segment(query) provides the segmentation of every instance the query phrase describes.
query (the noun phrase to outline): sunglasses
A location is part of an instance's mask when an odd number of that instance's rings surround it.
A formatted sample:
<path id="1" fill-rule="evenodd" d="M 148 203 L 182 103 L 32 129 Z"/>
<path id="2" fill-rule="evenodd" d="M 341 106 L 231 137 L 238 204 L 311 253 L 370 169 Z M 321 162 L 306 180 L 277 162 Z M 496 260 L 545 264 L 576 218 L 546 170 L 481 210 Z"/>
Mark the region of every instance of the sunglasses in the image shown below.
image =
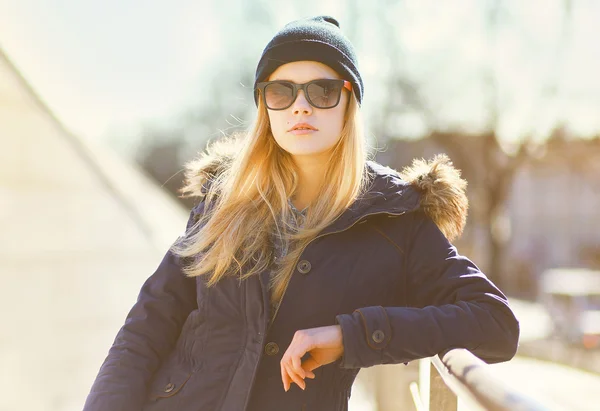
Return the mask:
<path id="1" fill-rule="evenodd" d="M 341 97 L 341 93 L 344 88 L 352 92 L 352 86 L 349 81 L 340 79 L 316 79 L 303 84 L 297 84 L 290 81 L 281 80 L 262 82 L 257 83 L 256 89 L 262 95 L 263 101 L 267 108 L 271 110 L 283 110 L 289 108 L 297 98 L 298 90 L 303 90 L 306 100 L 314 107 L 320 109 L 328 109 L 336 107 L 339 103 Z"/>

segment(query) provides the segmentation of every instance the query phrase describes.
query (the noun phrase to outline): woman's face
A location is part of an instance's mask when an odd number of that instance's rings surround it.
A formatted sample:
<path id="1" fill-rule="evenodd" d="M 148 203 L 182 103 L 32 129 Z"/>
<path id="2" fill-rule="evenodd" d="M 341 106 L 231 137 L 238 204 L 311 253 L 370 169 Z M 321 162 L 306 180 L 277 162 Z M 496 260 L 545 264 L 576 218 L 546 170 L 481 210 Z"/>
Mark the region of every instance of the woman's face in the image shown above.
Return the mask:
<path id="1" fill-rule="evenodd" d="M 350 91 L 343 89 L 339 103 L 336 107 L 328 109 L 319 109 L 310 105 L 305 96 L 303 90 L 298 90 L 297 98 L 289 108 L 282 110 L 268 110 L 269 117 L 272 133 L 278 145 L 293 156 L 311 156 L 325 153 L 334 147 L 339 140 L 344 123 L 344 118 Z M 322 63 L 311 61 L 298 61 L 282 65 L 272 73 L 268 80 L 289 80 L 299 85 L 315 79 L 340 79 L 339 75 L 330 67 Z M 305 123 L 316 129 L 307 131 L 291 129 L 298 123 Z"/>

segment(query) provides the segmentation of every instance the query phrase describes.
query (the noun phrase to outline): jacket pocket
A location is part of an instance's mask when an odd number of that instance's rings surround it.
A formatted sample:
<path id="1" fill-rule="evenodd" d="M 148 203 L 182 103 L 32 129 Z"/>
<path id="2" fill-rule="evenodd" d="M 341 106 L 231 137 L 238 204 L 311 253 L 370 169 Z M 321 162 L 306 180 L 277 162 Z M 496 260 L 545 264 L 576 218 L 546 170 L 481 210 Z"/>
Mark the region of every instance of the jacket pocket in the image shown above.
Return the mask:
<path id="1" fill-rule="evenodd" d="M 148 394 L 148 400 L 152 401 L 156 401 L 162 398 L 168 398 L 174 396 L 180 391 L 190 378 L 193 373 L 190 368 L 182 364 L 178 364 L 164 369 L 160 369 L 152 380 Z"/>

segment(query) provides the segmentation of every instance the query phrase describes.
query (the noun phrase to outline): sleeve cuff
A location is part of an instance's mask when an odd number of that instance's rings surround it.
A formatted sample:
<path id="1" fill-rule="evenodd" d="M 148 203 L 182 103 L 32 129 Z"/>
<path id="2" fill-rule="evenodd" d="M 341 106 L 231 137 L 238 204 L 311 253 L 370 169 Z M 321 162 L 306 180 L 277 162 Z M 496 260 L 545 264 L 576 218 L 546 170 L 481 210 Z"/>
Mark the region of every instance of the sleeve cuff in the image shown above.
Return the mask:
<path id="1" fill-rule="evenodd" d="M 391 326 L 385 309 L 381 306 L 375 306 L 357 309 L 351 314 L 341 314 L 336 317 L 336 321 L 342 328 L 344 351 L 340 365 L 341 368 L 361 368 L 381 364 L 383 356 L 383 350 L 389 343 L 392 337 Z"/>

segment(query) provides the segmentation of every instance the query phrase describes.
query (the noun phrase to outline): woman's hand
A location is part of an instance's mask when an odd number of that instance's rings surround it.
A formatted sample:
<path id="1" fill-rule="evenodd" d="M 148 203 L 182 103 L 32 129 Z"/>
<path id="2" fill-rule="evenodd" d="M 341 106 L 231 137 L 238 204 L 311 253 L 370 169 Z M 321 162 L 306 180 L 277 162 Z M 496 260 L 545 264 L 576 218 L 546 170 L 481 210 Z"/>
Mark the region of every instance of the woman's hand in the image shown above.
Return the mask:
<path id="1" fill-rule="evenodd" d="M 333 362 L 340 358 L 344 352 L 341 327 L 338 325 L 334 325 L 296 331 L 292 341 L 284 354 L 280 364 L 283 383 L 286 393 L 289 389 L 292 381 L 304 390 L 306 386 L 304 380 L 307 377 L 312 379 L 316 377 L 312 371 L 319 367 Z M 310 357 L 301 364 L 301 359 L 307 352 L 310 353 Z"/>

